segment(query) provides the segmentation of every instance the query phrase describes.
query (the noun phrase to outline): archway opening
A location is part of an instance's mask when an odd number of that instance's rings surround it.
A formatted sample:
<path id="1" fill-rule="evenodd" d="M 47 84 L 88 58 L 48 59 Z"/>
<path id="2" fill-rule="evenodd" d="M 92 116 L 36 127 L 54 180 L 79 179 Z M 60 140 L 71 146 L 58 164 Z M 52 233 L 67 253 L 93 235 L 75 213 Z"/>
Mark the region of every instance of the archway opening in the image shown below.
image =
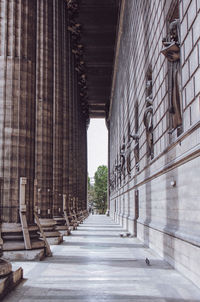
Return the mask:
<path id="1" fill-rule="evenodd" d="M 90 125 L 88 131 L 88 207 L 90 212 L 97 214 L 105 214 L 107 207 L 107 182 L 108 176 L 107 178 L 108 164 L 108 131 L 105 123 L 105 119 L 90 119 Z"/>

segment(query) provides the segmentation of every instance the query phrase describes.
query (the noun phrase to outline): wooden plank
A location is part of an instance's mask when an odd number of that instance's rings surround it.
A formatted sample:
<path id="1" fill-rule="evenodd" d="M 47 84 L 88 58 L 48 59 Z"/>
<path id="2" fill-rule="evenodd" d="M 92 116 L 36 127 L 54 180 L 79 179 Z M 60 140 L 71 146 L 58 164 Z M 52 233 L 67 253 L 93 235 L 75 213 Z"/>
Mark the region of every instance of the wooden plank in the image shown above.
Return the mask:
<path id="1" fill-rule="evenodd" d="M 27 250 L 32 248 L 31 245 L 30 237 L 28 228 L 26 216 L 25 212 L 21 212 L 20 210 L 20 221 L 21 219 L 22 230 L 24 238 L 25 247 Z"/>
<path id="2" fill-rule="evenodd" d="M 25 192 L 25 188 L 27 183 L 27 179 L 24 177 L 20 177 L 20 209 L 19 211 L 22 228 L 23 235 L 24 239 L 25 247 L 27 250 L 31 249 L 31 244 L 29 232 L 26 216 L 26 207 Z"/>
<path id="3" fill-rule="evenodd" d="M 0 226 L 0 258 L 2 256 L 3 242 L 1 235 L 1 224 Z"/>
<path id="4" fill-rule="evenodd" d="M 38 226 L 43 239 L 44 240 L 47 251 L 47 256 L 50 256 L 48 257 L 52 256 L 52 254 L 49 244 L 47 240 L 44 232 L 42 228 L 41 224 L 37 215 L 35 211 L 34 214 L 34 215 L 36 223 Z"/>
<path id="5" fill-rule="evenodd" d="M 64 211 L 64 215 L 68 229 L 70 227 L 69 218 L 68 219 L 67 211 Z"/>

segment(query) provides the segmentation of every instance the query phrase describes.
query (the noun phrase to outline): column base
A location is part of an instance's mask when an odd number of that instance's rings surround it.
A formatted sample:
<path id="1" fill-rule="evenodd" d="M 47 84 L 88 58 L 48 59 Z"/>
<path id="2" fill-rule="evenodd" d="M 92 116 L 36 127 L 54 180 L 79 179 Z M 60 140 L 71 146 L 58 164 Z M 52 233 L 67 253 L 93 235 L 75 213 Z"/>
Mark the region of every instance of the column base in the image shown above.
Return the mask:
<path id="1" fill-rule="evenodd" d="M 56 221 L 53 219 L 39 218 L 41 219 L 39 219 L 44 232 L 47 240 L 50 245 L 57 245 L 63 242 L 63 236 L 60 232 L 56 230 Z"/>
<path id="2" fill-rule="evenodd" d="M 66 221 L 64 217 L 56 217 L 52 218 L 56 221 L 56 225 L 55 229 L 60 232 L 63 236 L 69 236 L 71 233 L 71 229 L 66 225 Z"/>
<path id="3" fill-rule="evenodd" d="M 6 251 L 3 253 L 3 257 L 8 260 L 13 261 L 39 261 L 43 259 L 46 255 L 45 249 L 34 249 L 30 250 L 22 250 L 10 251 Z"/>
<path id="4" fill-rule="evenodd" d="M 72 230 L 77 230 L 78 224 L 74 216 L 75 216 L 73 213 L 69 212 L 68 215 L 69 222 L 71 227 L 72 227 Z"/>
<path id="5" fill-rule="evenodd" d="M 19 261 L 22 260 L 41 260 L 46 254 L 46 250 L 44 241 L 40 239 L 39 230 L 37 226 L 38 225 L 30 225 L 28 226 L 31 245 L 31 249 L 26 249 L 21 224 L 13 223 L 2 223 L 1 228 L 2 232 L 3 246 L 2 248 L 3 252 L 3 257 L 9 260 Z"/>
<path id="6" fill-rule="evenodd" d="M 11 273 L 12 271 L 12 265 L 4 259 L 0 259 L 0 278 L 4 277 Z"/>
<path id="7" fill-rule="evenodd" d="M 23 278 L 23 272 L 22 268 L 20 268 L 17 270 L 13 272 L 11 270 L 10 273 L 5 276 L 0 277 L 0 300 L 2 300 L 5 296 L 8 293 L 16 286 L 18 285 Z M 0 262 L 0 271 L 1 273 L 2 266 L 1 259 Z M 9 267 L 9 264 L 8 265 Z"/>

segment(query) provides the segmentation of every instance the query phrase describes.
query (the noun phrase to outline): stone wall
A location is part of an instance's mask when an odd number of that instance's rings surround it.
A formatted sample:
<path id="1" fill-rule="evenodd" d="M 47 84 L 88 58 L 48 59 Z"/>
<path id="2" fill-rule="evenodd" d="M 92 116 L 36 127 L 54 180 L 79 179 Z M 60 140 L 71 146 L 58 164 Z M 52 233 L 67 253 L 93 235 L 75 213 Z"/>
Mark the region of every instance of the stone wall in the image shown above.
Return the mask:
<path id="1" fill-rule="evenodd" d="M 200 134 L 200 71 L 199 67 L 200 59 L 200 31 L 199 0 L 184 1 L 168 1 L 150 0 L 140 1 L 134 0 L 132 1 L 122 1 L 116 53 L 109 121 L 110 128 L 109 132 L 110 152 L 109 164 L 110 192 L 110 215 L 125 228 L 137 236 L 146 244 L 155 250 L 169 262 L 198 285 L 200 281 L 200 264 L 198 255 L 200 251 L 199 229 L 200 223 L 200 206 L 199 202 L 200 190 Z M 169 36 L 169 24 L 176 18 L 180 19 L 180 60 L 172 64 L 161 52 L 164 46 L 162 39 Z M 180 117 L 178 126 L 174 124 L 175 115 L 170 109 L 172 97 L 174 91 L 174 73 L 175 63 L 180 73 L 180 81 L 176 78 L 177 83 L 176 97 L 179 92 L 180 100 Z M 144 116 L 149 109 L 151 127 L 148 133 L 144 123 Z M 147 98 L 151 96 L 151 88 L 147 87 L 148 81 L 152 81 L 152 109 L 150 109 Z"/>

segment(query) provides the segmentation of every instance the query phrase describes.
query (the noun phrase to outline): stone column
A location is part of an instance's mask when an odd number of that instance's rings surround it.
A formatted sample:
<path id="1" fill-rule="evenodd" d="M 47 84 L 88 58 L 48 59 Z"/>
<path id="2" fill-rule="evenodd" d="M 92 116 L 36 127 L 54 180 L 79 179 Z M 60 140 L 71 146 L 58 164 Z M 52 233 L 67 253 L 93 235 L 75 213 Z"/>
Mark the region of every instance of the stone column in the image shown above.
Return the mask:
<path id="1" fill-rule="evenodd" d="M 79 200 L 78 205 L 79 211 L 84 210 L 87 208 L 86 203 L 87 203 L 86 199 L 87 181 L 87 149 L 86 124 L 84 116 L 81 114 L 80 113 L 79 134 L 79 156 L 78 154 L 79 160 L 78 175 L 79 183 L 78 192 L 78 196 Z"/>
<path id="2" fill-rule="evenodd" d="M 35 119 L 35 93 L 36 39 L 36 25 L 37 5 L 36 1 L 23 0 L 23 1 L 0 0 L 0 72 L 0 166 L 1 188 L 1 212 L 3 247 L 5 257 L 12 257 L 12 250 L 18 250 L 18 253 L 14 254 L 15 258 L 19 255 L 21 257 L 29 257 L 35 253 L 24 253 L 25 246 L 20 216 L 24 221 L 27 226 L 27 234 L 30 242 L 29 249 L 41 249 L 40 254 L 44 251 L 44 242 L 38 239 L 37 231 L 38 229 L 34 222 L 34 169 L 35 127 L 34 123 Z M 26 204 L 23 215 L 19 215 L 19 199 L 20 177 L 25 177 L 27 181 L 24 199 Z"/>
<path id="3" fill-rule="evenodd" d="M 74 202 L 73 209 L 77 215 L 78 208 L 77 210 L 77 198 L 78 176 L 78 172 L 79 160 L 79 156 L 78 156 L 80 151 L 78 142 L 79 136 L 78 136 L 80 131 L 79 124 L 79 117 L 78 112 L 79 114 L 78 101 L 78 86 L 77 82 L 78 82 L 77 78 L 77 74 L 78 73 L 74 72 L 74 116 L 74 132 L 73 136 L 74 144 L 74 154 L 73 152 L 74 157 L 73 164 L 74 162 L 73 175 L 74 173 L 73 180 L 73 194 Z"/>
<path id="4" fill-rule="evenodd" d="M 54 38 L 55 38 L 53 29 L 54 21 L 54 16 L 53 12 L 54 6 L 54 0 L 37 0 L 38 7 L 37 14 L 37 54 L 36 93 L 36 157 L 35 178 L 37 179 L 38 189 L 38 198 L 37 203 L 38 213 L 42 227 L 43 227 L 48 241 L 52 244 L 59 244 L 62 240 L 62 236 L 55 228 L 56 223 L 53 219 L 53 108 L 54 84 Z"/>
<path id="5" fill-rule="evenodd" d="M 70 175 L 69 166 L 69 162 L 70 158 L 69 157 L 71 144 L 70 137 L 71 139 L 70 132 L 71 126 L 70 121 L 71 123 L 71 118 L 70 113 L 71 115 L 70 107 L 72 103 L 71 104 L 69 100 L 70 94 L 69 87 L 70 87 L 69 83 L 70 79 L 69 77 L 70 71 L 70 51 L 71 53 L 69 41 L 70 39 L 69 35 L 70 35 L 67 29 L 68 25 L 68 13 L 67 8 L 66 6 L 63 10 L 63 15 L 64 13 L 63 20 L 63 111 L 62 109 L 63 115 L 63 195 L 66 195 L 66 214 L 69 214 L 69 179 Z M 69 222 L 69 221 L 65 222 L 67 223 L 69 227 Z M 68 229 L 68 234 L 69 232 L 69 228 Z"/>
<path id="6" fill-rule="evenodd" d="M 83 157 L 82 150 L 82 137 L 83 131 L 81 125 L 81 118 L 80 105 L 79 103 L 78 121 L 78 136 L 77 147 L 78 151 L 77 158 L 77 204 L 77 209 L 79 212 L 80 208 L 79 206 L 81 198 L 82 184 L 82 155 Z"/>
<path id="7" fill-rule="evenodd" d="M 80 204 L 81 200 L 82 182 L 82 167 L 83 147 L 82 142 L 83 138 L 82 137 L 83 133 L 81 115 L 81 109 L 79 100 L 77 97 L 77 132 L 76 137 L 77 135 L 76 144 L 77 155 L 76 168 L 76 195 L 75 200 L 76 198 L 76 204 L 75 208 L 78 220 L 80 222 L 82 221 L 81 216 L 81 209 Z"/>
<path id="8" fill-rule="evenodd" d="M 68 200 L 69 210 L 71 210 L 72 203 L 71 202 L 71 198 L 73 195 L 73 178 L 74 168 L 73 170 L 74 162 L 74 119 L 73 100 L 73 83 L 74 85 L 73 76 L 73 71 L 74 67 L 73 60 L 73 55 L 71 51 L 72 46 L 71 43 L 70 34 L 69 37 L 69 109 L 68 107 L 69 113 L 69 125 L 68 123 L 69 129 L 69 158 L 69 173 Z"/>
<path id="9" fill-rule="evenodd" d="M 85 177 L 84 188 L 83 199 L 84 197 L 83 202 L 83 209 L 87 212 L 88 207 L 87 202 L 87 195 L 88 179 L 88 165 L 87 148 L 87 121 L 85 121 L 84 134 L 84 142 L 85 140 L 84 149 L 84 171 Z"/>
<path id="10" fill-rule="evenodd" d="M 63 128 L 67 112 L 66 111 L 66 102 L 67 104 L 66 95 L 66 87 L 64 92 L 64 87 L 66 84 L 66 70 L 67 66 L 66 57 L 67 53 L 65 48 L 67 48 L 65 34 L 66 36 L 67 27 L 66 20 L 64 23 L 64 18 L 66 18 L 66 2 L 62 0 L 54 0 L 54 97 L 53 104 L 54 102 L 53 127 L 53 210 L 54 220 L 57 222 L 56 229 L 68 236 L 68 226 L 66 225 L 66 221 L 63 214 L 63 175 L 64 171 L 63 162 L 63 146 L 64 132 L 69 130 Z M 68 152 L 65 149 L 64 152 Z M 66 139 L 66 133 L 65 136 Z"/>

